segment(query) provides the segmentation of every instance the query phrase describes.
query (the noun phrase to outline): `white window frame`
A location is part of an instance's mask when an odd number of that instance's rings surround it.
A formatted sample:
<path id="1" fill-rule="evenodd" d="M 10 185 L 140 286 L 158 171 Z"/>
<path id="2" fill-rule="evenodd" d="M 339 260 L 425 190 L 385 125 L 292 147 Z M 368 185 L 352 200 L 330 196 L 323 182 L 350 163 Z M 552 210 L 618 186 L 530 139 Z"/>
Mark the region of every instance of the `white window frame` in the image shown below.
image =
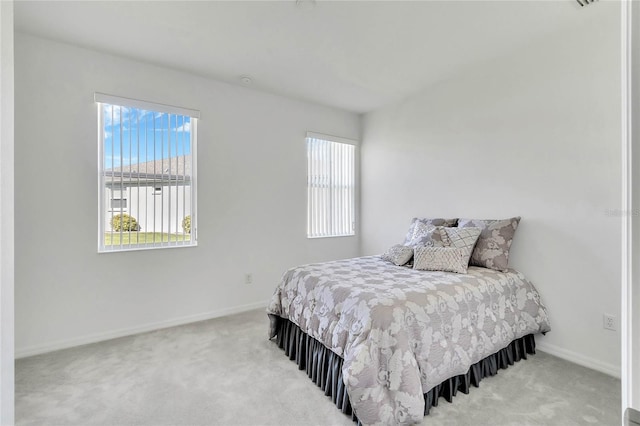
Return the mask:
<path id="1" fill-rule="evenodd" d="M 358 141 L 341 137 L 312 132 L 307 132 L 305 140 L 307 160 L 307 238 L 311 239 L 322 238 L 347 237 L 356 236 L 357 220 L 358 172 L 359 145 Z M 352 146 L 351 158 L 352 162 L 351 167 L 352 176 L 341 175 L 342 184 L 335 185 L 335 171 L 332 169 L 329 187 L 333 192 L 334 188 L 347 190 L 346 199 L 337 195 L 337 199 L 342 198 L 339 205 L 342 209 L 339 213 L 333 208 L 334 192 L 318 201 L 318 193 L 313 192 L 318 186 L 312 183 L 314 166 L 310 150 L 312 140 L 322 141 L 335 144 Z M 348 153 L 346 158 L 338 156 L 332 159 L 336 161 L 341 159 L 345 161 L 349 160 Z M 348 209 L 347 213 L 343 209 Z"/>
<path id="2" fill-rule="evenodd" d="M 197 246 L 197 127 L 200 114 L 197 110 L 117 96 L 96 92 L 93 97 L 97 105 L 98 117 L 98 252 L 103 253 L 183 247 L 192 247 Z M 190 116 L 190 139 L 192 160 L 190 181 L 191 191 L 190 200 L 191 226 L 190 239 L 186 241 L 173 241 L 138 244 L 125 244 L 105 246 L 106 220 L 107 209 L 110 208 L 110 200 L 106 199 L 104 155 L 105 131 L 104 126 L 104 104 L 140 109 L 165 114 Z"/>

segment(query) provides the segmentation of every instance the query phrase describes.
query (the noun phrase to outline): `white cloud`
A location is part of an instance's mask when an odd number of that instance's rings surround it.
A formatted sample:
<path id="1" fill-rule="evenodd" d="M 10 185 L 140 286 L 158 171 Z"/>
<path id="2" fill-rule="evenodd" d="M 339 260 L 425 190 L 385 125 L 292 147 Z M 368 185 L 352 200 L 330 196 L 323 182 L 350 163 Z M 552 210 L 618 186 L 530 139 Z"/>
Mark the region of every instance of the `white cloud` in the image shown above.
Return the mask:
<path id="1" fill-rule="evenodd" d="M 105 165 L 105 169 L 109 169 L 117 167 L 119 167 L 121 163 L 121 160 L 119 156 L 116 156 L 106 155 L 104 159 Z"/>
<path id="2" fill-rule="evenodd" d="M 104 104 L 104 113 L 105 127 L 109 127 L 115 125 L 119 125 L 122 118 L 128 116 L 129 108 L 116 105 Z"/>
<path id="3" fill-rule="evenodd" d="M 171 130 L 173 130 L 189 132 L 191 130 L 190 127 L 191 122 L 189 121 L 174 129 Z"/>
<path id="4" fill-rule="evenodd" d="M 125 128 L 135 128 L 140 123 L 141 127 L 143 121 L 148 117 L 154 115 L 153 111 L 144 110 L 140 109 L 108 104 L 104 104 L 104 123 L 105 127 L 116 126 L 120 126 L 120 121 L 122 118 L 122 126 Z M 154 119 L 159 119 L 162 115 L 162 113 L 155 113 Z"/>

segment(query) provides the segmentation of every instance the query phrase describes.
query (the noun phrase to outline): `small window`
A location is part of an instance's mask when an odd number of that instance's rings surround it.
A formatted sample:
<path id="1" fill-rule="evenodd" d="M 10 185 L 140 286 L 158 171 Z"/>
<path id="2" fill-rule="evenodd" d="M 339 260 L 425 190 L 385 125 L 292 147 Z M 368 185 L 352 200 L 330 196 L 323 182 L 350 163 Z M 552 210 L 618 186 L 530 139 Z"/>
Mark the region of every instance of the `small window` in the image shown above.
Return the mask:
<path id="1" fill-rule="evenodd" d="M 112 210 L 125 209 L 127 208 L 127 199 L 111 199 L 111 208 Z"/>
<path id="2" fill-rule="evenodd" d="M 308 133 L 306 138 L 308 167 L 307 172 L 308 215 L 307 226 L 307 238 L 348 236 L 355 235 L 355 191 L 356 187 L 355 178 L 356 150 L 355 141 L 311 133 Z"/>
<path id="3" fill-rule="evenodd" d="M 99 140 L 99 238 L 98 251 L 103 252 L 166 247 L 196 246 L 197 225 L 196 216 L 196 138 L 198 111 L 96 93 L 94 98 L 98 104 Z"/>

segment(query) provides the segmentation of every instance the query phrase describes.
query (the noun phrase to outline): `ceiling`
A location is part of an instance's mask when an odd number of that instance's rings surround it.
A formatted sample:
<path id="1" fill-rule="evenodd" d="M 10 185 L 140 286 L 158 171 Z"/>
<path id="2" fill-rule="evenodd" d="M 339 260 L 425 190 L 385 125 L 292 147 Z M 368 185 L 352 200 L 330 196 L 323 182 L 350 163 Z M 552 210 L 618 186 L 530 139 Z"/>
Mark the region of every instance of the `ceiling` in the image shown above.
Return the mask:
<path id="1" fill-rule="evenodd" d="M 582 8 L 574 1 L 334 1 L 290 0 L 286 1 L 197 1 L 193 2 L 163 1 L 122 2 L 116 1 L 16 1 L 15 6 L 15 26 L 16 30 L 181 70 L 236 84 L 243 84 L 239 76 L 251 75 L 253 88 L 361 113 L 367 112 L 403 98 L 442 79 L 468 64 L 502 55 L 546 34 L 584 21 L 606 2 L 599 2 Z"/>

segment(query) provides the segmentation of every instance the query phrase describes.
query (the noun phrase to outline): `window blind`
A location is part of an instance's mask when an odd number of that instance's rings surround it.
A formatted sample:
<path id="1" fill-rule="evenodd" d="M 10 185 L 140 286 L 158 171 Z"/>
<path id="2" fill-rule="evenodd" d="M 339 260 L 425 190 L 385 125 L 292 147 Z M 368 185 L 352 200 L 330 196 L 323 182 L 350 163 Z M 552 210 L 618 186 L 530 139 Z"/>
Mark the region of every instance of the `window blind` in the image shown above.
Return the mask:
<path id="1" fill-rule="evenodd" d="M 318 134 L 309 134 L 306 139 L 307 148 L 308 170 L 307 176 L 308 200 L 307 234 L 308 238 L 333 237 L 355 235 L 355 146 L 351 143 L 344 143 L 320 138 Z"/>
<path id="2" fill-rule="evenodd" d="M 99 104 L 99 248 L 99 252 L 195 245 L 196 241 L 196 168 L 195 153 L 197 111 L 96 93 L 96 100 Z"/>

